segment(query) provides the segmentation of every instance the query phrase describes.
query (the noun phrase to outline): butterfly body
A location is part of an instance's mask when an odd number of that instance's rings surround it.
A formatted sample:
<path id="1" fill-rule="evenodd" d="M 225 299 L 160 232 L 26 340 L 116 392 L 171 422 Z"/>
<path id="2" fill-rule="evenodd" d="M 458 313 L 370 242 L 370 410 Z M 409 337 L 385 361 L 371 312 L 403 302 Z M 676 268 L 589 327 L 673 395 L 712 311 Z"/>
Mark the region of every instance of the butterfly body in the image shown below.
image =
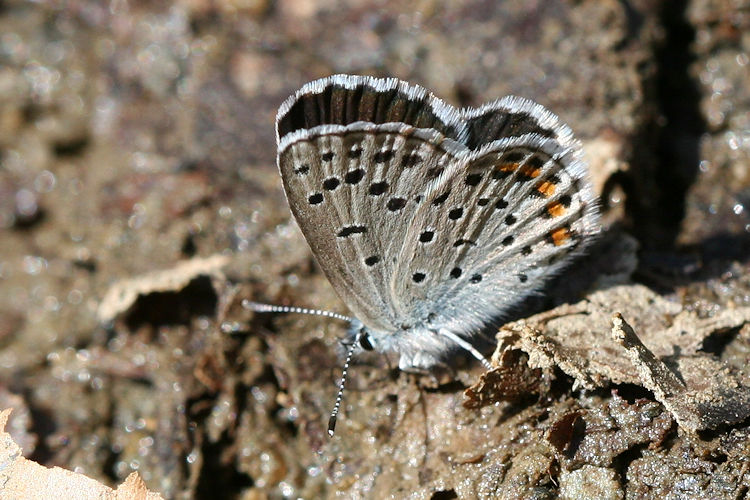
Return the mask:
<path id="1" fill-rule="evenodd" d="M 423 371 L 445 361 L 462 341 L 464 349 L 478 332 L 500 319 L 565 266 L 599 231 L 599 218 L 579 146 L 569 129 L 542 106 L 521 98 L 507 97 L 475 109 L 457 110 L 421 88 L 393 79 L 338 75 L 307 84 L 282 105 L 277 116 L 278 164 L 290 208 L 324 273 L 355 316 L 350 333 L 365 348 L 399 354 L 399 368 Z"/>

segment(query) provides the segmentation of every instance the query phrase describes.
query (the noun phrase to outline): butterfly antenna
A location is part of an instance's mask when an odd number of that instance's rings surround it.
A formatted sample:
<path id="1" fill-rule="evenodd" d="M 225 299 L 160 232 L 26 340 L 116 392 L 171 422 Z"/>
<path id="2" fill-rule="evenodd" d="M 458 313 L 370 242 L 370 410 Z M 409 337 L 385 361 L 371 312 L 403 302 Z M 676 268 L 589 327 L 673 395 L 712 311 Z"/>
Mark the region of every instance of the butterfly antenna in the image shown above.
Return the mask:
<path id="1" fill-rule="evenodd" d="M 347 316 L 330 311 L 312 309 L 290 306 L 281 306 L 255 302 L 247 300 L 243 300 L 242 305 L 245 309 L 263 313 L 295 313 L 322 316 L 347 321 L 351 323 L 353 319 Z"/>
<path id="2" fill-rule="evenodd" d="M 348 370 L 353 353 L 356 347 L 359 343 L 362 335 L 361 329 L 356 335 L 354 340 L 350 345 L 348 349 L 346 359 L 343 367 L 342 374 L 337 395 L 334 406 L 329 419 L 328 426 L 328 431 L 329 437 L 333 437 L 338 415 L 343 398 L 343 394 L 348 371 Z"/>
<path id="3" fill-rule="evenodd" d="M 494 368 L 487 359 L 472 345 L 461 337 L 446 329 L 439 329 L 438 333 L 448 338 L 457 344 L 462 348 L 472 354 L 475 358 L 481 362 L 484 367 L 488 370 L 492 370 Z"/>
<path id="4" fill-rule="evenodd" d="M 352 323 L 353 319 L 344 315 L 329 311 L 303 308 L 291 306 L 281 306 L 255 302 L 247 300 L 243 300 L 242 305 L 245 309 L 263 313 L 295 313 L 322 316 L 346 321 Z M 348 348 L 337 395 L 335 402 L 328 424 L 328 433 L 331 438 L 333 436 L 338 415 L 343 398 L 343 394 L 349 366 L 356 346 L 360 343 L 362 336 L 361 329 L 356 335 L 353 341 Z"/>

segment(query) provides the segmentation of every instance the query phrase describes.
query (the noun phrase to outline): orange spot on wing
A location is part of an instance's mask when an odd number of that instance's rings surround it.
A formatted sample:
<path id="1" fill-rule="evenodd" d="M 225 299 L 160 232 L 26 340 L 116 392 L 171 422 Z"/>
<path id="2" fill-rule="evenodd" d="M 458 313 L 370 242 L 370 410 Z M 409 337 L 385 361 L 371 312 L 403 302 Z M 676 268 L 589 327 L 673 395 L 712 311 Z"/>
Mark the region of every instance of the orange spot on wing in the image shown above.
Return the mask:
<path id="1" fill-rule="evenodd" d="M 519 173 L 528 178 L 534 178 L 538 177 L 541 173 L 541 169 L 528 164 L 521 167 Z"/>
<path id="2" fill-rule="evenodd" d="M 548 198 L 554 194 L 556 189 L 556 184 L 549 181 L 543 181 L 536 186 L 536 191 L 543 196 Z"/>
<path id="3" fill-rule="evenodd" d="M 564 215 L 566 211 L 566 207 L 561 202 L 557 201 L 546 206 L 548 214 L 552 217 L 556 217 Z"/>
<path id="4" fill-rule="evenodd" d="M 571 238 L 571 234 L 570 230 L 566 227 L 562 227 L 551 231 L 548 235 L 552 243 L 556 246 L 560 246 L 562 245 Z"/>
<path id="5" fill-rule="evenodd" d="M 496 165 L 495 170 L 500 172 L 509 173 L 514 171 L 518 168 L 519 164 L 517 163 L 504 163 L 506 164 Z"/>

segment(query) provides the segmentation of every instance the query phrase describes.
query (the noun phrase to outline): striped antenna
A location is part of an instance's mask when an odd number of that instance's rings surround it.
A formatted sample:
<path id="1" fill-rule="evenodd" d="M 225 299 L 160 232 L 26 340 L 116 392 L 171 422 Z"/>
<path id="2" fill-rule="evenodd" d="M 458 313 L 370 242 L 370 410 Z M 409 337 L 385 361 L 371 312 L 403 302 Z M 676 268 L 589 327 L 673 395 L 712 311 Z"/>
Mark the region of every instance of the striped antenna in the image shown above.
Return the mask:
<path id="1" fill-rule="evenodd" d="M 334 406 L 328 424 L 328 431 L 329 437 L 333 437 L 338 414 L 339 412 L 341 403 L 343 399 L 343 394 L 349 366 L 356 345 L 359 344 L 362 337 L 362 329 L 356 335 L 354 340 L 349 347 L 344 365 L 337 395 Z"/>
<path id="2" fill-rule="evenodd" d="M 255 302 L 247 300 L 242 300 L 242 306 L 246 309 L 263 313 L 295 313 L 322 316 L 342 320 L 351 323 L 353 319 L 344 315 L 329 311 L 303 308 L 291 306 L 281 306 Z M 343 398 L 344 389 L 349 366 L 355 349 L 362 339 L 363 331 L 360 330 L 349 347 L 344 365 L 337 395 L 335 402 L 328 424 L 328 433 L 331 438 L 334 434 L 334 431 Z"/>
<path id="3" fill-rule="evenodd" d="M 344 315 L 330 311 L 311 309 L 289 306 L 281 306 L 255 302 L 247 300 L 242 300 L 242 306 L 246 309 L 263 313 L 295 313 L 322 316 L 346 321 L 351 323 L 353 319 Z"/>

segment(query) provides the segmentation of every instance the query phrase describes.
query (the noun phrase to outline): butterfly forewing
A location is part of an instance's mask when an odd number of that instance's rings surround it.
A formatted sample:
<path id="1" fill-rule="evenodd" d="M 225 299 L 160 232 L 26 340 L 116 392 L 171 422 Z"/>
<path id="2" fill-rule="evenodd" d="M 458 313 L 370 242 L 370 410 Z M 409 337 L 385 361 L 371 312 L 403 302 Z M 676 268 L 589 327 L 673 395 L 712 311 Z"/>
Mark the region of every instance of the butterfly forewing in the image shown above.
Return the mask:
<path id="1" fill-rule="evenodd" d="M 376 330 L 391 331 L 400 324 L 390 285 L 396 262 L 408 228 L 430 185 L 450 163 L 453 157 L 448 150 L 457 146 L 435 131 L 420 130 L 404 125 L 387 124 L 379 125 L 357 123 L 346 126 L 324 126 L 311 130 L 279 152 L 279 165 L 290 206 L 321 267 L 340 296 L 364 324 Z"/>

